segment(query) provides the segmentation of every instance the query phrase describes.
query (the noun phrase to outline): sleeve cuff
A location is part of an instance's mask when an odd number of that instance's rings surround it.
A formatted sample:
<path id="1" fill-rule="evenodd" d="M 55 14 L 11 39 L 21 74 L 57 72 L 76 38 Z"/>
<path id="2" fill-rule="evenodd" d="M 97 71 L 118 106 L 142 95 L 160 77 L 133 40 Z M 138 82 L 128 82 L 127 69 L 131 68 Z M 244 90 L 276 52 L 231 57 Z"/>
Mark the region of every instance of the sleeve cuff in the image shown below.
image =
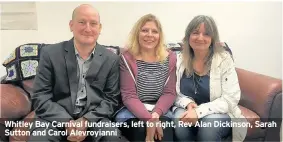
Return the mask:
<path id="1" fill-rule="evenodd" d="M 152 111 L 155 112 L 161 117 L 163 114 L 162 110 L 158 108 L 156 108 Z"/>
<path id="2" fill-rule="evenodd" d="M 210 108 L 205 107 L 207 106 L 201 105 L 195 109 L 196 113 L 198 117 L 198 119 L 203 118 L 205 116 L 213 113 Z"/>
<path id="3" fill-rule="evenodd" d="M 180 106 L 185 109 L 187 108 L 185 107 L 187 107 L 189 103 L 194 102 L 191 98 L 183 97 L 180 101 Z"/>
<path id="4" fill-rule="evenodd" d="M 148 118 L 141 118 L 141 120 L 145 122 L 150 121 L 153 119 L 150 117 L 146 117 Z"/>

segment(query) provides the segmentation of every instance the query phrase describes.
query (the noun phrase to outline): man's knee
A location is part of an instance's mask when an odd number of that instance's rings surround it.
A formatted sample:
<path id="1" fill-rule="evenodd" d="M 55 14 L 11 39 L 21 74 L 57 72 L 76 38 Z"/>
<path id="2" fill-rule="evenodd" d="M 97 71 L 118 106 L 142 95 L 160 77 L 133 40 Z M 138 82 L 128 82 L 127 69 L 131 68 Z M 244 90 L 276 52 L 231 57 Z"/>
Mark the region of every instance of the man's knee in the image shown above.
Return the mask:
<path id="1" fill-rule="evenodd" d="M 63 140 L 63 138 L 67 136 L 67 135 L 64 130 L 60 130 L 55 127 L 52 126 L 51 123 L 47 121 L 40 118 L 36 117 L 33 122 L 33 124 L 29 131 L 30 131 L 30 134 L 29 141 L 58 141 Z M 35 124 L 45 124 L 45 127 L 41 127 L 44 125 L 39 126 Z"/>
<path id="2" fill-rule="evenodd" d="M 37 141 L 59 141 L 63 140 L 62 137 L 63 139 L 63 134 L 58 135 L 55 133 L 59 133 L 59 130 L 57 130 L 46 128 L 40 127 L 42 128 L 34 128 L 34 129 L 30 131 L 30 135 L 31 134 L 28 141 L 34 141 L 32 142 Z"/>

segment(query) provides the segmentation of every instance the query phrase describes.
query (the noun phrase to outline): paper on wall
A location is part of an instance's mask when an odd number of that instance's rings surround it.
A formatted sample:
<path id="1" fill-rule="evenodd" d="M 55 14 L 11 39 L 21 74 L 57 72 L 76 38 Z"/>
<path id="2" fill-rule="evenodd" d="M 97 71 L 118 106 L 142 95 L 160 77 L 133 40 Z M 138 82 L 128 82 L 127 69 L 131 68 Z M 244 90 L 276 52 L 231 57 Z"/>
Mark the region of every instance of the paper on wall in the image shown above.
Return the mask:
<path id="1" fill-rule="evenodd" d="M 37 20 L 36 7 L 36 3 L 34 2 L 4 2 L 6 3 L 1 3 L 1 30 L 37 30 Z"/>

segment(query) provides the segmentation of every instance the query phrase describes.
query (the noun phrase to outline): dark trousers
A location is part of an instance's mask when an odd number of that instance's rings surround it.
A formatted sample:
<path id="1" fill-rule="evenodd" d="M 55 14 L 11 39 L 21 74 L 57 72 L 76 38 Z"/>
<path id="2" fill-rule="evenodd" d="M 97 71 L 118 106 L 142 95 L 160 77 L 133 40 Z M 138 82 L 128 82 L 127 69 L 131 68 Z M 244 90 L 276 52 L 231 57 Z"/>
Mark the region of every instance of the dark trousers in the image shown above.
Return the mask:
<path id="1" fill-rule="evenodd" d="M 55 132 L 60 132 L 65 131 L 65 129 L 52 127 L 51 123 L 42 119 L 38 118 L 37 117 L 35 121 L 41 121 L 39 122 L 49 123 L 49 127 L 48 128 L 42 127 L 34 127 L 29 131 L 31 131 L 31 135 L 28 141 L 33 141 L 31 142 L 40 141 L 55 141 L 53 142 L 62 141 L 67 141 L 67 135 L 62 135 L 54 136 Z M 96 136 L 98 137 L 92 136 L 87 136 L 85 140 L 83 141 L 88 141 L 97 142 L 101 141 L 105 142 L 109 141 L 114 142 L 112 141 L 123 142 L 128 141 L 127 139 L 122 136 L 120 131 L 118 128 L 112 127 L 102 127 L 96 128 L 98 127 L 91 127 L 93 128 L 88 128 L 88 130 L 93 131 L 117 131 L 117 135 L 115 136 Z M 34 130 L 35 131 L 46 131 L 46 135 L 42 136 L 38 135 L 33 135 Z M 104 119 L 100 120 L 103 122 L 109 122 L 109 119 L 104 118 Z M 51 135 L 47 133 L 49 132 L 48 131 L 52 132 Z"/>
<path id="2" fill-rule="evenodd" d="M 143 125 L 143 127 L 132 127 L 131 123 L 138 123 L 140 120 L 136 118 L 131 118 L 126 121 L 130 128 L 120 128 L 122 132 L 123 135 L 130 141 L 145 141 L 146 135 L 146 124 Z M 165 127 L 163 130 L 163 137 L 161 141 L 175 141 L 173 140 L 174 128 L 172 127 Z M 161 122 L 165 122 L 166 121 L 171 122 L 171 119 L 167 117 L 163 116 L 159 118 Z M 158 142 L 160 140 L 154 140 Z"/>

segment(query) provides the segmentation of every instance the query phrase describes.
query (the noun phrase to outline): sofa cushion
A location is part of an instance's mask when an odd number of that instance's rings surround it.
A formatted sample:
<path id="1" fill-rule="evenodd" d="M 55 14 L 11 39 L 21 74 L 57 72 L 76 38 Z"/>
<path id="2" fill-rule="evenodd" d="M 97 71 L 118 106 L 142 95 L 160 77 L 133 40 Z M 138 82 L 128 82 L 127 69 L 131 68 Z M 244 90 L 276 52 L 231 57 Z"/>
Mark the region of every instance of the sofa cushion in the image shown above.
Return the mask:
<path id="1" fill-rule="evenodd" d="M 178 54 L 182 51 L 183 47 L 182 49 L 182 43 L 168 43 L 166 46 L 166 47 L 177 54 Z"/>
<path id="2" fill-rule="evenodd" d="M 108 50 L 109 50 L 118 55 L 120 54 L 120 47 L 118 46 L 106 46 Z"/>
<path id="3" fill-rule="evenodd" d="M 256 121 L 260 121 L 260 117 L 254 112 L 250 110 L 249 109 L 239 105 L 240 111 L 241 109 L 242 114 L 252 126 L 252 128 L 250 127 L 248 128 L 246 137 L 248 138 L 255 137 L 264 137 L 264 133 L 262 129 L 258 127 L 255 127 L 255 123 Z"/>
<path id="4" fill-rule="evenodd" d="M 180 43 L 168 43 L 167 42 L 166 47 L 172 51 L 173 51 L 177 54 L 181 53 L 183 49 L 183 43 L 179 42 Z M 233 59 L 233 55 L 232 52 L 230 48 L 226 42 L 219 42 L 218 44 L 223 47 L 226 51 L 230 53 L 230 54 Z"/>
<path id="5" fill-rule="evenodd" d="M 1 106 L 1 122 L 3 125 L 4 120 L 15 120 L 20 118 L 28 114 L 31 110 L 31 103 L 27 96 L 27 95 L 24 90 L 11 84 L 0 84 L 1 96 L 0 94 Z"/>

